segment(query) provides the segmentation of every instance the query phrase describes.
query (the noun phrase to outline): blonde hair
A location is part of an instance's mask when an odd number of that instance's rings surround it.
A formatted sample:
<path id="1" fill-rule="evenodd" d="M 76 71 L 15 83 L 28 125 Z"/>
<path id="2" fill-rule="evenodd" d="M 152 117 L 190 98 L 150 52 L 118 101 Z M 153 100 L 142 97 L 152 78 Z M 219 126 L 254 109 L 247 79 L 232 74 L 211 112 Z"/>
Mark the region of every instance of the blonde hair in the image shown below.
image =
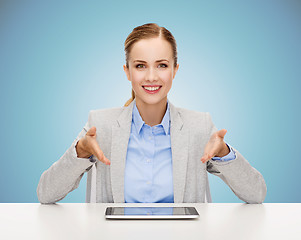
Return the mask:
<path id="1" fill-rule="evenodd" d="M 128 36 L 125 41 L 124 45 L 125 47 L 126 67 L 129 68 L 129 59 L 131 50 L 134 44 L 140 40 L 144 39 L 148 39 L 152 38 L 161 37 L 170 43 L 172 48 L 174 61 L 174 67 L 178 66 L 177 65 L 177 47 L 175 38 L 173 36 L 170 31 L 163 27 L 161 27 L 154 23 L 149 23 L 137 27 L 133 29 L 133 30 Z M 128 106 L 135 98 L 135 93 L 132 88 L 132 97 L 126 102 L 124 106 Z"/>

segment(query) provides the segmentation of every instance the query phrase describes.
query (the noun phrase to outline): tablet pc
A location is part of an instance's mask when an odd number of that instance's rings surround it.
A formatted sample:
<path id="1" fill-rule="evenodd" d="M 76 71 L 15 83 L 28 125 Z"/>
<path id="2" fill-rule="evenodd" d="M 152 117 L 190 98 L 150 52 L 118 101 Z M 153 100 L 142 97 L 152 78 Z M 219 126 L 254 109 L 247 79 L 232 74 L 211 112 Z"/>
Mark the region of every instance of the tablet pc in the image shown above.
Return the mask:
<path id="1" fill-rule="evenodd" d="M 194 207 L 107 207 L 105 214 L 106 219 L 195 219 L 200 217 L 197 211 Z"/>

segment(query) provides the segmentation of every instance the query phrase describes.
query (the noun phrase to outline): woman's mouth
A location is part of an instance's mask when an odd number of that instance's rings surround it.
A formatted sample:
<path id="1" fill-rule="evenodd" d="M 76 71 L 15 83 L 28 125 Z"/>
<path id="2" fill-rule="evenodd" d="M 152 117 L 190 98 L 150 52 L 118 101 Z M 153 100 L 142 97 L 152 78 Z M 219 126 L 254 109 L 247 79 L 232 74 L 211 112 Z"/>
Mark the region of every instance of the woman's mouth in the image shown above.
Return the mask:
<path id="1" fill-rule="evenodd" d="M 144 90 L 148 93 L 153 94 L 158 92 L 162 86 L 158 85 L 146 85 L 142 86 Z"/>

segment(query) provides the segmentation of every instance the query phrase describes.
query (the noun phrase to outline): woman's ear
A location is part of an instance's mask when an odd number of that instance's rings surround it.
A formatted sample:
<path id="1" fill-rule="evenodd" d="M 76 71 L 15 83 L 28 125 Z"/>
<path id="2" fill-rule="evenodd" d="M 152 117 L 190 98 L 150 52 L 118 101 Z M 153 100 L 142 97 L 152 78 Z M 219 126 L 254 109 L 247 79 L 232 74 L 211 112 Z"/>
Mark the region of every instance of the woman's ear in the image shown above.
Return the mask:
<path id="1" fill-rule="evenodd" d="M 124 64 L 123 67 L 126 74 L 128 80 L 131 81 L 130 79 L 130 75 L 128 67 Z"/>
<path id="2" fill-rule="evenodd" d="M 174 69 L 173 80 L 178 70 L 179 66 L 179 64 L 177 64 L 177 65 Z"/>

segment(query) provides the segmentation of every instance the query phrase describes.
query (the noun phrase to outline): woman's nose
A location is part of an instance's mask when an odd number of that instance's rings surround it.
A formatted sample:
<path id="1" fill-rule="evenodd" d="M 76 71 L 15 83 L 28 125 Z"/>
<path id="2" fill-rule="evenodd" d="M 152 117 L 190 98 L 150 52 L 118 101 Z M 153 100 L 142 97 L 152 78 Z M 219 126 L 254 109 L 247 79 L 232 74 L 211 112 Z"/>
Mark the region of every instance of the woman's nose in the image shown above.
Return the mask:
<path id="1" fill-rule="evenodd" d="M 148 68 L 146 76 L 146 80 L 153 81 L 159 80 L 158 79 L 158 78 L 157 74 L 156 69 L 152 68 Z"/>

